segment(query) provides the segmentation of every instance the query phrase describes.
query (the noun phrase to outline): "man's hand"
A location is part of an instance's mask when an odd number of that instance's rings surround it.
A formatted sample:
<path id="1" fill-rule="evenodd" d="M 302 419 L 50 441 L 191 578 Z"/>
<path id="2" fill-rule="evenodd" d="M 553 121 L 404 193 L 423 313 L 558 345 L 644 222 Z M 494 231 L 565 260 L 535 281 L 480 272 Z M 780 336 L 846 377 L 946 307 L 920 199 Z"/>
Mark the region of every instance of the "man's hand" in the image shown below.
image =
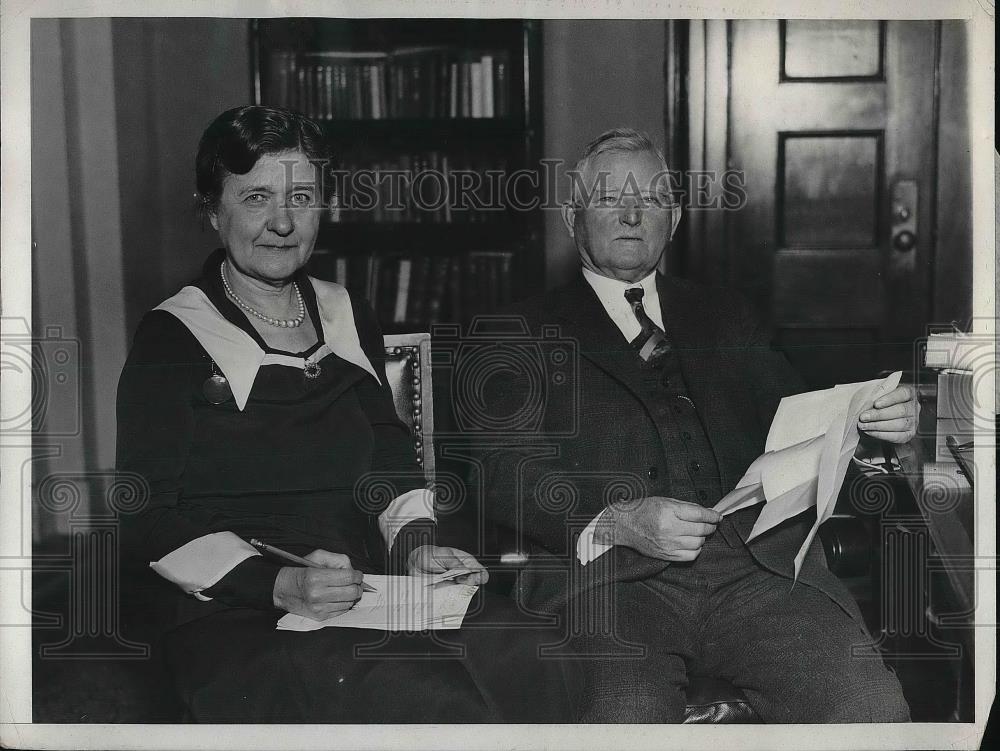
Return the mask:
<path id="1" fill-rule="evenodd" d="M 362 573 L 353 569 L 347 556 L 319 549 L 304 557 L 321 565 L 325 568 L 282 567 L 275 581 L 273 596 L 275 606 L 286 611 L 315 620 L 322 620 L 342 613 L 350 609 L 361 596 Z"/>
<path id="2" fill-rule="evenodd" d="M 864 435 L 891 443 L 902 444 L 909 442 L 916 434 L 919 412 L 919 406 L 916 400 L 914 390 L 906 386 L 899 386 L 892 391 L 876 400 L 872 409 L 867 410 L 860 415 L 858 430 Z"/>
<path id="3" fill-rule="evenodd" d="M 489 578 L 489 574 L 483 565 L 471 554 L 456 548 L 425 545 L 417 548 L 411 552 L 407 562 L 408 573 L 412 576 L 433 575 L 459 568 L 475 569 L 472 573 L 456 577 L 455 581 L 473 585 L 485 584 Z"/>
<path id="4" fill-rule="evenodd" d="M 626 509 L 610 507 L 604 518 L 610 517 L 611 525 L 599 525 L 594 540 L 606 544 L 621 545 L 632 548 L 646 556 L 674 562 L 690 562 L 698 557 L 705 539 L 714 532 L 721 516 L 717 511 L 694 504 L 667 497 L 651 496 L 642 499 L 635 505 Z"/>

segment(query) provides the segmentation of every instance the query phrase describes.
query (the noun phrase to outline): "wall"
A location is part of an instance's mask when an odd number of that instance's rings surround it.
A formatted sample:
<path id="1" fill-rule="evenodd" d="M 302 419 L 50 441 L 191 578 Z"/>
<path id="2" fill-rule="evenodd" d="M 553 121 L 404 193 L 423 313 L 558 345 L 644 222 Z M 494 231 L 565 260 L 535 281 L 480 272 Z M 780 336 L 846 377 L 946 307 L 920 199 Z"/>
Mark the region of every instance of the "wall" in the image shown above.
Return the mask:
<path id="1" fill-rule="evenodd" d="M 199 136 L 210 121 L 224 110 L 250 102 L 249 22 L 244 19 L 175 18 L 171 19 L 123 18 L 112 21 L 115 50 L 115 84 L 118 94 L 120 185 L 126 290 L 126 324 L 130 337 L 141 315 L 196 276 L 208 251 L 217 246 L 217 235 L 206 222 L 204 226 L 194 211 L 194 162 Z"/>
<path id="2" fill-rule="evenodd" d="M 647 131 L 660 145 L 664 139 L 664 74 L 665 22 L 654 20 L 560 20 L 543 22 L 543 73 L 544 157 L 565 160 L 572 169 L 585 144 L 608 127 L 631 126 Z M 566 232 L 558 210 L 547 210 L 545 218 L 546 284 L 550 288 L 566 283 L 578 269 L 577 252 Z"/>
<path id="3" fill-rule="evenodd" d="M 33 480 L 42 505 L 36 505 L 35 532 L 39 535 L 65 528 L 70 514 L 87 514 L 92 498 L 103 495 L 114 461 L 114 404 L 117 379 L 126 353 L 122 296 L 121 214 L 118 198 L 118 133 L 114 115 L 111 22 L 107 19 L 35 19 L 31 25 L 32 143 L 33 326 L 34 336 L 48 340 L 42 347 L 45 369 L 39 369 L 43 391 L 36 391 L 35 430 L 39 432 Z M 45 510 L 63 509 L 50 517 Z"/>

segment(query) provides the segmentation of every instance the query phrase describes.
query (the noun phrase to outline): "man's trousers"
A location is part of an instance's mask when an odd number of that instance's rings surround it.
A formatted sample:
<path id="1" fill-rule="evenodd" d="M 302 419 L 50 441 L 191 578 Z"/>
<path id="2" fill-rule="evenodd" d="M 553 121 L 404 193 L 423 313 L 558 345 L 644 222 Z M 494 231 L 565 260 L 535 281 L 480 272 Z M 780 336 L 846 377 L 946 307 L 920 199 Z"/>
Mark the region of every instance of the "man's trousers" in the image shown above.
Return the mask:
<path id="1" fill-rule="evenodd" d="M 671 564 L 658 576 L 641 581 L 621 583 L 582 596 L 605 599 L 604 607 L 589 607 L 589 617 L 600 611 L 603 625 L 571 641 L 576 651 L 593 656 L 581 658 L 586 676 L 580 718 L 582 722 L 681 722 L 685 707 L 685 688 L 691 673 L 726 679 L 744 691 L 750 703 L 765 722 L 884 722 L 909 720 L 908 708 L 895 675 L 886 668 L 864 626 L 822 591 L 767 571 L 756 562 L 726 518 L 705 544 L 698 558 L 690 564 Z"/>

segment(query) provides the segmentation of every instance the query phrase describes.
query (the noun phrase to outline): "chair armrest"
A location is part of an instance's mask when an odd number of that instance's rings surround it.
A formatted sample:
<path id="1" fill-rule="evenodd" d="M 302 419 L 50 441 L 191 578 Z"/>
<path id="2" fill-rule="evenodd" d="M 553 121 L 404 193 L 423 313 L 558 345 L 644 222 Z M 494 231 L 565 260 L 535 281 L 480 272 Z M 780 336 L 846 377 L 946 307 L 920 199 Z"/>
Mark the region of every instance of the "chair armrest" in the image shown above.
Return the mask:
<path id="1" fill-rule="evenodd" d="M 819 529 L 819 535 L 827 561 L 828 566 L 832 573 L 841 578 L 847 578 L 868 575 L 873 561 L 872 537 L 868 527 L 861 518 L 848 515 L 835 515 L 826 521 Z"/>

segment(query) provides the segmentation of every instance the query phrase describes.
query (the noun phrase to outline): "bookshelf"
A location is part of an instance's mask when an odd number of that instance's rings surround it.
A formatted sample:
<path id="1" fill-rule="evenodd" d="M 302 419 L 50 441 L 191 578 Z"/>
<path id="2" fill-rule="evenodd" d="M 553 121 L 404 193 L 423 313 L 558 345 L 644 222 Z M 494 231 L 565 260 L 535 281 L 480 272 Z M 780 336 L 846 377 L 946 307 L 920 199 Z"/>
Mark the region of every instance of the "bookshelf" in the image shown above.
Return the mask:
<path id="1" fill-rule="evenodd" d="M 337 190 L 344 207 L 336 220 L 325 217 L 309 269 L 315 276 L 337 281 L 370 300 L 386 333 L 426 330 L 436 322 L 462 322 L 544 288 L 543 224 L 538 202 L 543 190 L 539 166 L 541 143 L 541 32 L 537 21 L 445 19 L 347 19 L 283 18 L 251 20 L 251 81 L 256 102 L 293 108 L 321 122 L 337 148 L 342 181 Z"/>

